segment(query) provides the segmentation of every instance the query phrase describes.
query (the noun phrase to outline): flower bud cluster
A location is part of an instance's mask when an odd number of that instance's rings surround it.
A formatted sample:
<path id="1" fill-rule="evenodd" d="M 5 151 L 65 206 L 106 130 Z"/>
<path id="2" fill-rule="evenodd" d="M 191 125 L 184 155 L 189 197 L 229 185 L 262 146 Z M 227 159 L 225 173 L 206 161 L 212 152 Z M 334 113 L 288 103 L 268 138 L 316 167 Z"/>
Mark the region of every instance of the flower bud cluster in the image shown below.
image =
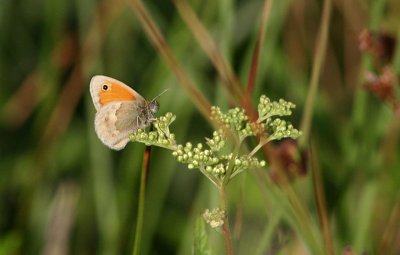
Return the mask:
<path id="1" fill-rule="evenodd" d="M 169 131 L 169 125 L 175 120 L 176 116 L 171 113 L 166 113 L 165 115 L 158 118 L 153 122 L 153 126 L 155 127 L 155 131 L 146 132 L 142 129 L 138 129 L 136 133 L 131 134 L 129 137 L 131 141 L 142 142 L 148 146 L 153 145 L 168 148 L 173 148 L 176 144 L 175 139 L 175 135 Z"/>
<path id="2" fill-rule="evenodd" d="M 299 137 L 301 135 L 301 131 L 295 129 L 291 123 L 281 119 L 277 118 L 268 124 L 268 129 L 270 130 L 270 134 L 269 139 L 272 140 L 279 140 L 285 138 L 291 138 L 295 139 Z"/>
<path id="3" fill-rule="evenodd" d="M 227 164 L 220 163 L 213 166 L 208 166 L 205 168 L 206 172 L 213 175 L 217 177 L 223 177 L 226 173 L 228 166 Z"/>
<path id="4" fill-rule="evenodd" d="M 211 138 L 205 138 L 207 144 L 213 152 L 218 151 L 225 145 L 225 136 L 224 138 L 222 129 L 217 130 L 219 131 L 214 131 L 213 133 L 213 137 Z"/>
<path id="5" fill-rule="evenodd" d="M 224 221 L 226 213 L 225 211 L 220 209 L 221 208 L 215 208 L 210 211 L 208 208 L 203 214 L 203 217 L 207 224 L 209 224 L 211 228 L 215 228 L 220 227 L 224 224 Z"/>
<path id="6" fill-rule="evenodd" d="M 211 118 L 212 120 L 216 120 L 222 123 L 225 127 L 229 128 L 234 131 L 238 131 L 242 130 L 243 126 L 245 125 L 242 123 L 248 120 L 247 114 L 246 116 L 244 109 L 237 107 L 228 110 L 226 114 L 221 111 L 219 107 L 213 106 L 211 109 Z"/>
<path id="7" fill-rule="evenodd" d="M 264 95 L 260 96 L 260 101 L 258 107 L 259 119 L 258 117 L 257 123 L 263 125 L 262 127 L 266 130 L 268 134 L 269 140 L 279 140 L 285 138 L 291 138 L 295 139 L 302 135 L 300 131 L 294 128 L 292 124 L 283 120 L 279 118 L 274 118 L 274 116 L 286 116 L 292 114 L 292 109 L 295 108 L 295 105 L 280 98 L 279 101 L 272 101 Z"/>
<path id="8" fill-rule="evenodd" d="M 191 169 L 210 166 L 218 163 L 219 159 L 215 156 L 212 150 L 207 149 L 203 149 L 203 145 L 199 142 L 195 148 L 191 143 L 187 142 L 185 146 L 181 145 L 178 145 L 176 150 L 171 153 L 176 158 L 178 162 L 182 163 L 187 164 L 189 169 Z"/>
<path id="9" fill-rule="evenodd" d="M 274 101 L 271 101 L 267 96 L 263 95 L 260 97 L 260 101 L 258 107 L 259 119 L 264 120 L 265 120 L 273 116 L 287 116 L 292 114 L 292 110 L 290 110 L 296 107 L 293 103 L 285 101 L 286 100 L 281 99 L 280 98 L 278 102 Z"/>
<path id="10" fill-rule="evenodd" d="M 169 134 L 169 127 L 176 118 L 177 117 L 173 114 L 169 112 L 162 116 L 161 116 L 154 121 L 153 124 L 154 127 L 161 132 L 166 133 L 164 134 Z"/>
<path id="11" fill-rule="evenodd" d="M 235 165 L 235 169 L 236 167 L 238 171 L 240 169 L 255 168 L 264 167 L 266 164 L 267 163 L 263 160 L 259 160 L 255 157 L 251 157 L 247 155 L 244 155 L 240 157 L 235 159 L 234 163 Z"/>

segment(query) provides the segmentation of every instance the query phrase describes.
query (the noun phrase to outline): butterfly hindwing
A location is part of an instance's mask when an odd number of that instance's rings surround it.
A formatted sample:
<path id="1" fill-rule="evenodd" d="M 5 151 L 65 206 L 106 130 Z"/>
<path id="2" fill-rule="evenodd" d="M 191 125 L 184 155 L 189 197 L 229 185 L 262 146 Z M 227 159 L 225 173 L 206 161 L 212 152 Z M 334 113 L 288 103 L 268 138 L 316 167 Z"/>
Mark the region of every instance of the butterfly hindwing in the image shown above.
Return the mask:
<path id="1" fill-rule="evenodd" d="M 113 102 L 115 103 L 110 103 L 103 107 L 96 113 L 95 122 L 95 129 L 98 136 L 102 142 L 108 146 L 113 149 L 119 150 L 124 148 L 129 141 L 129 135 L 135 131 L 135 122 L 137 118 L 137 114 L 133 111 L 127 111 L 127 105 L 134 106 L 134 104 L 130 102 Z"/>

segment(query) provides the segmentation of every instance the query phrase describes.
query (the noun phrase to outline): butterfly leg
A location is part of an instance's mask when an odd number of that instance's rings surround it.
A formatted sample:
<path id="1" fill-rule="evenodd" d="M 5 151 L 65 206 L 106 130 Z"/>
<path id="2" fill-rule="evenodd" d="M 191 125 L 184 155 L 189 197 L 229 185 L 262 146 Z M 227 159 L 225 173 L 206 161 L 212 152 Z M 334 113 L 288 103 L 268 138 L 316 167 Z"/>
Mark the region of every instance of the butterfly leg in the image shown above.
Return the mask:
<path id="1" fill-rule="evenodd" d="M 137 128 L 136 131 L 141 128 L 139 124 L 140 122 L 140 118 L 141 117 L 137 116 L 136 121 L 137 122 L 136 125 Z"/>

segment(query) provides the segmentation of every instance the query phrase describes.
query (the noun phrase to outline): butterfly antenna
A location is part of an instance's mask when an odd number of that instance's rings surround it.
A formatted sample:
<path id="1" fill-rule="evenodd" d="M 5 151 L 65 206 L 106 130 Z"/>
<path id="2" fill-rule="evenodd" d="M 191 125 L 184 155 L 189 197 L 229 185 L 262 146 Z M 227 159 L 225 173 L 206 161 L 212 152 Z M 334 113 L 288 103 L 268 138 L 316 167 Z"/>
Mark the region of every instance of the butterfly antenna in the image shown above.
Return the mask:
<path id="1" fill-rule="evenodd" d="M 166 92 L 170 89 L 169 88 L 165 90 L 158 95 L 153 99 L 150 101 L 153 102 Z"/>

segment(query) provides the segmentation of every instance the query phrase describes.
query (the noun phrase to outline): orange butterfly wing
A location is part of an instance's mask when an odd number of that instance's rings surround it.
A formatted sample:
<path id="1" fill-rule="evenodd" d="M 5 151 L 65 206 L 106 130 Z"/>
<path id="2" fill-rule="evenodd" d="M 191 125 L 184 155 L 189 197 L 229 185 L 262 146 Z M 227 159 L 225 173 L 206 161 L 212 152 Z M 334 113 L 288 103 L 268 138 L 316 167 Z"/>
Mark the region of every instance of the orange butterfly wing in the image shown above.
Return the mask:
<path id="1" fill-rule="evenodd" d="M 120 84 L 112 82 L 107 82 L 107 84 L 103 84 L 103 86 L 107 86 L 107 90 L 101 89 L 99 93 L 99 102 L 101 106 L 104 106 L 105 104 L 117 101 L 131 101 L 136 100 L 136 95 L 129 89 L 125 87 L 127 86 L 121 86 Z"/>
<path id="2" fill-rule="evenodd" d="M 121 101 L 133 101 L 138 100 L 139 102 L 144 101 L 143 97 L 130 87 L 123 83 L 113 78 L 101 75 L 97 75 L 92 78 L 90 85 L 90 90 L 93 102 L 97 111 L 104 106 L 109 103 Z M 105 84 L 107 87 L 107 89 L 104 89 Z"/>

